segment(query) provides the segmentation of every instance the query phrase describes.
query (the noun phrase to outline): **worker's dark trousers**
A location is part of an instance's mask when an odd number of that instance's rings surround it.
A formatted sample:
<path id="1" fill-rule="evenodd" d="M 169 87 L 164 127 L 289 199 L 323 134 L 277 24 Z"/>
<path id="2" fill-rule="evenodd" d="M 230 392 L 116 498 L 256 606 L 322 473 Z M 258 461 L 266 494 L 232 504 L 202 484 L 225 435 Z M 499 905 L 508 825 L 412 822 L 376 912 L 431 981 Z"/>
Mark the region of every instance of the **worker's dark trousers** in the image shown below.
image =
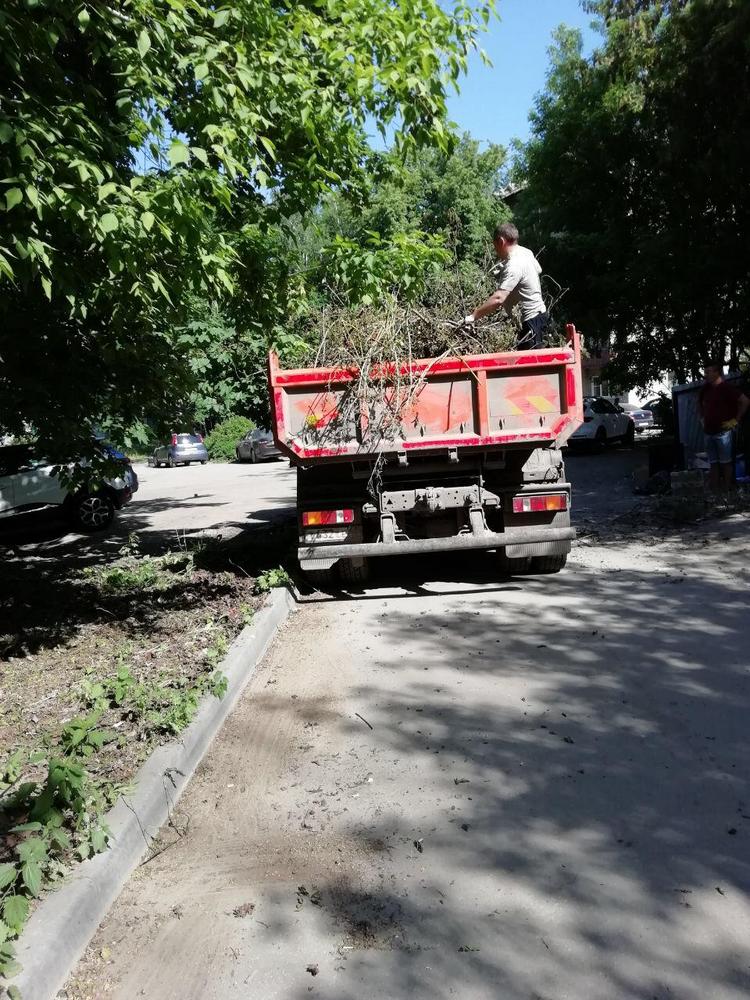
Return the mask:
<path id="1" fill-rule="evenodd" d="M 549 313 L 543 312 L 528 320 L 523 321 L 520 335 L 517 345 L 517 350 L 531 350 L 543 347 L 543 336 L 549 322 Z"/>

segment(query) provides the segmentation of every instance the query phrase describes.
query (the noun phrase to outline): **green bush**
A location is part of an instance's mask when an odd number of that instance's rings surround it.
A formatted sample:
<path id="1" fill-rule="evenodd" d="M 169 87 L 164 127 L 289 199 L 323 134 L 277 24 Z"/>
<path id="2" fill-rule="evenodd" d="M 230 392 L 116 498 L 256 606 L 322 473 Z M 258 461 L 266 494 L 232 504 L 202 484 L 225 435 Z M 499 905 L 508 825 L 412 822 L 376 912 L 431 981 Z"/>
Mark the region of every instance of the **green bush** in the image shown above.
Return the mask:
<path id="1" fill-rule="evenodd" d="M 232 416 L 218 424 L 206 437 L 205 442 L 211 460 L 229 461 L 235 458 L 235 451 L 236 443 L 255 426 L 251 420 L 242 416 Z"/>

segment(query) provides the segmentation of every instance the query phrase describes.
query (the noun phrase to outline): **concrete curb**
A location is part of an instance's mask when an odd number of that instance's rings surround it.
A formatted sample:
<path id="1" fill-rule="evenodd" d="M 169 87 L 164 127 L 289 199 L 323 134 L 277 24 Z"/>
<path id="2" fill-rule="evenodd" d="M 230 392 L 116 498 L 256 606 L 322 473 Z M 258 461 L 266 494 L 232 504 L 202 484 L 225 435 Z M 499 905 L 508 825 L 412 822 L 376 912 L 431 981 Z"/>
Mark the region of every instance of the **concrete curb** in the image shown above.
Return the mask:
<path id="1" fill-rule="evenodd" d="M 17 957 L 24 970 L 12 980 L 24 1000 L 51 1000 L 61 988 L 129 876 L 162 826 L 224 721 L 232 710 L 277 631 L 295 606 L 295 599 L 287 589 L 278 589 L 271 592 L 264 606 L 235 640 L 219 668 L 227 676 L 228 686 L 224 698 L 207 697 L 179 743 L 173 743 L 157 748 L 140 769 L 135 779 L 135 792 L 117 802 L 105 819 L 111 834 L 110 849 L 79 865 L 66 883 L 44 899 L 35 911 L 17 943 Z"/>

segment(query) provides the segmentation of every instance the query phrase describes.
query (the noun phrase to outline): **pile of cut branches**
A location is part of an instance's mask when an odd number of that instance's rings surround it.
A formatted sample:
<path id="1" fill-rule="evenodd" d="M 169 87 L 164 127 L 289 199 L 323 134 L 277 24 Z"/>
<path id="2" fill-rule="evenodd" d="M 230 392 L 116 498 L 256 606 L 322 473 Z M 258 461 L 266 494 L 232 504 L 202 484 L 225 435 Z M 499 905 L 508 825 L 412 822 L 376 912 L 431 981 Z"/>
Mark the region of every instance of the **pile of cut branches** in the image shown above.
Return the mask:
<path id="1" fill-rule="evenodd" d="M 445 358 L 514 350 L 520 326 L 520 316 L 501 310 L 477 324 L 464 324 L 462 318 L 490 295 L 496 286 L 489 271 L 473 267 L 443 272 L 428 288 L 418 304 L 401 301 L 389 294 L 376 306 L 327 305 L 315 313 L 305 338 L 311 346 L 301 365 L 351 371 L 355 377 L 346 390 L 334 387 L 334 378 L 309 418 L 303 436 L 320 446 L 354 437 L 357 421 L 366 413 L 369 443 L 400 438 L 433 366 Z M 414 369 L 414 361 L 429 360 L 430 364 Z"/>
<path id="2" fill-rule="evenodd" d="M 395 295 L 386 295 L 377 305 L 356 307 L 342 304 L 328 305 L 316 313 L 308 332 L 309 352 L 303 363 L 320 367 L 368 368 L 400 365 L 420 359 L 494 352 L 514 349 L 519 320 L 501 311 L 474 326 L 463 325 L 462 318 L 491 294 L 495 286 L 491 275 L 475 266 L 442 273 L 432 281 L 418 304 L 400 301 Z"/>

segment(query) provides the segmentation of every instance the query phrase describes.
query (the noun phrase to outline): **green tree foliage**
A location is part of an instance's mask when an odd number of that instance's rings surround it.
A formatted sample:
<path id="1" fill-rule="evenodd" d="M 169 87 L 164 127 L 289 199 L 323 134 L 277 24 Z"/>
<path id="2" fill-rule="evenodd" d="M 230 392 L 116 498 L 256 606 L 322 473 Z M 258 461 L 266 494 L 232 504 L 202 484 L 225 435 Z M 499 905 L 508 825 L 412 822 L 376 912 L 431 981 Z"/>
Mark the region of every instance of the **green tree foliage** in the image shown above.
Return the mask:
<path id="1" fill-rule="evenodd" d="M 465 134 L 451 149 L 421 148 L 408 164 L 391 152 L 372 157 L 369 168 L 370 184 L 355 198 L 337 195 L 328 199 L 317 221 L 323 233 L 339 234 L 351 239 L 366 240 L 369 233 L 376 232 L 385 241 L 400 233 L 419 232 L 442 237 L 445 245 L 459 261 L 467 259 L 481 262 L 485 256 L 494 225 L 507 219 L 510 213 L 497 194 L 503 183 L 506 153 L 503 147 L 492 144 L 482 150 L 478 141 Z"/>
<path id="2" fill-rule="evenodd" d="M 444 249 L 441 237 L 415 231 L 408 233 L 395 233 L 390 240 L 384 240 L 376 233 L 367 233 L 362 240 L 351 240 L 337 235 L 325 249 L 322 262 L 322 272 L 335 301 L 348 305 L 373 305 L 390 293 L 405 301 L 414 301 L 424 293 L 427 283 L 450 259 L 450 254 Z"/>
<path id="3" fill-rule="evenodd" d="M 667 368 L 683 378 L 696 373 L 708 354 L 728 349 L 734 358 L 750 339 L 746 319 L 750 302 L 750 201 L 747 197 L 750 163 L 750 65 L 746 40 L 750 37 L 750 5 L 735 0 L 597 0 L 586 5 L 599 18 L 604 40 L 592 57 L 583 58 L 580 35 L 564 28 L 558 31 L 546 88 L 532 117 L 532 138 L 525 150 L 520 170 L 529 185 L 518 208 L 519 223 L 538 245 L 546 245 L 545 264 L 570 290 L 564 301 L 566 312 L 591 336 L 605 341 L 614 333 L 616 353 L 611 372 L 622 382 L 642 385 Z"/>
<path id="4" fill-rule="evenodd" d="M 255 427 L 251 420 L 242 416 L 235 415 L 228 418 L 216 425 L 206 438 L 205 443 L 210 456 L 213 460 L 224 461 L 232 461 L 236 455 L 236 443 Z"/>
<path id="5" fill-rule="evenodd" d="M 447 149 L 450 139 L 444 123 L 447 91 L 462 69 L 492 2 L 477 7 L 459 0 L 449 10 L 436 0 L 391 5 L 387 0 L 323 0 L 279 6 L 264 0 L 127 0 L 105 5 L 88 0 L 5 0 L 0 19 L 0 427 L 17 433 L 31 423 L 52 452 L 63 458 L 85 449 L 88 424 L 107 418 L 115 433 L 148 416 L 172 414 L 184 404 L 193 379 L 175 342 L 175 328 L 184 335 L 193 298 L 231 299 L 231 320 L 244 309 L 244 326 L 263 321 L 253 306 L 270 293 L 252 281 L 268 260 L 258 251 L 271 224 L 312 207 L 331 188 L 353 188 L 362 181 L 366 122 L 392 131 L 400 154 L 428 144 Z"/>

